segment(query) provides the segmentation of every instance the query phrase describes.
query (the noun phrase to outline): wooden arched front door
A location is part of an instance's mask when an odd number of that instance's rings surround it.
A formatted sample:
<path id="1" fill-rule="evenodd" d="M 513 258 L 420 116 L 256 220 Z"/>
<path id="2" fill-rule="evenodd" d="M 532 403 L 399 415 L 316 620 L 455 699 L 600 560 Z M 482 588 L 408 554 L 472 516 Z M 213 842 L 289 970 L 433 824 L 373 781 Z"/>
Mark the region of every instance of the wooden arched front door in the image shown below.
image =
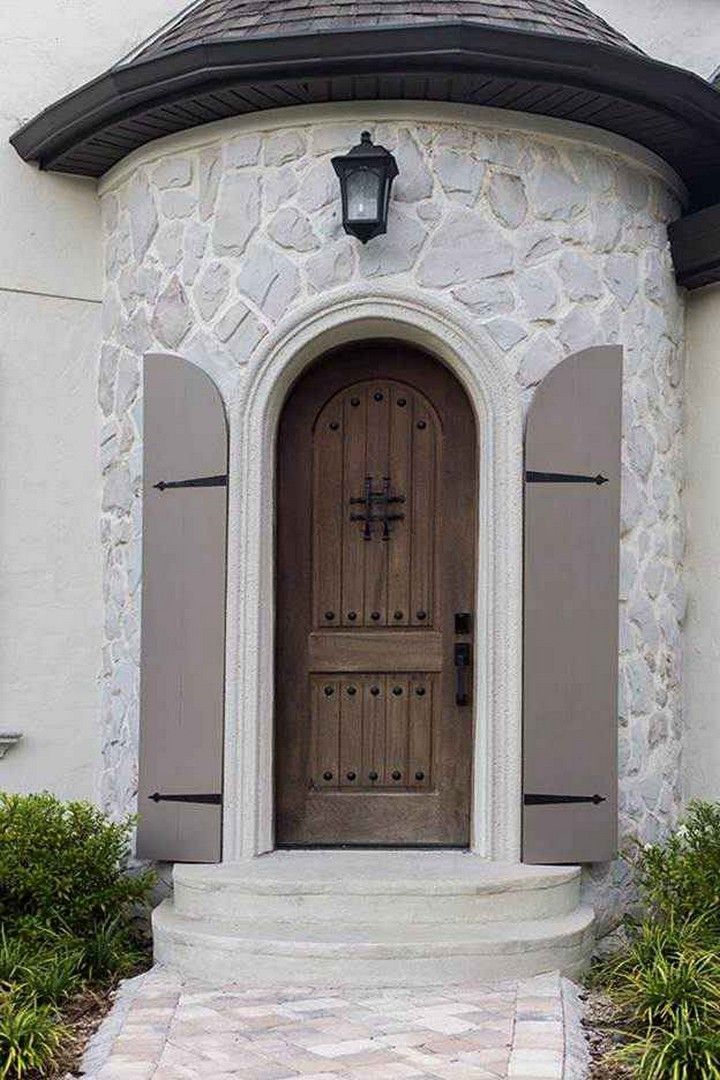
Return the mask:
<path id="1" fill-rule="evenodd" d="M 468 845 L 469 838 L 472 738 L 472 647 L 476 517 L 476 433 L 472 411 L 464 391 L 447 369 L 424 353 L 399 343 L 382 341 L 348 346 L 327 356 L 302 377 L 289 396 L 281 420 L 278 440 L 276 634 L 276 843 L 283 845 Z"/>

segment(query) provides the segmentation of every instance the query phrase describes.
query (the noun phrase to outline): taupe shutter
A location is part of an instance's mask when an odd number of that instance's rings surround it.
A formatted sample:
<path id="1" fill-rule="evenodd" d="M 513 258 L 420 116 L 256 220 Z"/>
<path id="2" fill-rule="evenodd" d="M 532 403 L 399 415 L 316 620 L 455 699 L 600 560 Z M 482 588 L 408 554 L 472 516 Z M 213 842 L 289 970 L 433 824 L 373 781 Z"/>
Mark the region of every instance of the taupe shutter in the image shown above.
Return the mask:
<path id="1" fill-rule="evenodd" d="M 523 859 L 530 863 L 590 862 L 610 859 L 616 851 L 616 792 L 619 516 L 620 484 L 622 349 L 598 346 L 572 356 L 553 369 L 538 388 L 529 413 L 526 433 L 524 659 L 524 778 Z"/>
<path id="2" fill-rule="evenodd" d="M 144 432 L 143 555 L 138 855 L 149 859 L 212 862 L 221 858 L 221 803 L 224 684 L 228 437 L 223 403 L 215 384 L 197 366 L 180 359 L 161 355 L 146 357 L 144 372 Z"/>

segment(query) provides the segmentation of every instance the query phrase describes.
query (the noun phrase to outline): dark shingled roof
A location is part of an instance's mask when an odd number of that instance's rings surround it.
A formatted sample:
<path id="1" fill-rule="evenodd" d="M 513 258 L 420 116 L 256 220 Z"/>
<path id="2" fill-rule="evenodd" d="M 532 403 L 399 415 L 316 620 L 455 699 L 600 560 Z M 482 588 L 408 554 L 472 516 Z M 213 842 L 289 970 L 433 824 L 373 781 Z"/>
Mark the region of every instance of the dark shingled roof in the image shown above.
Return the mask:
<path id="1" fill-rule="evenodd" d="M 148 60 L 188 46 L 259 37 L 396 26 L 414 26 L 436 22 L 466 22 L 474 25 L 581 39 L 631 49 L 636 47 L 578 0 L 202 0 L 132 54 L 131 63 Z"/>

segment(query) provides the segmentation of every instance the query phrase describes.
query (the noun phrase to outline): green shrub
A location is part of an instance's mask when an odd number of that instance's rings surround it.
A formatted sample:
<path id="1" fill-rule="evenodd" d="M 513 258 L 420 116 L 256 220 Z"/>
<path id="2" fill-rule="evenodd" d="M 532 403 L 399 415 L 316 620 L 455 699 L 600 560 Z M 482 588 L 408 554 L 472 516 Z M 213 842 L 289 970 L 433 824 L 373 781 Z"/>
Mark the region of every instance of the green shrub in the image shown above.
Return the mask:
<path id="1" fill-rule="evenodd" d="M 111 976 L 120 977 L 129 975 L 138 967 L 144 956 L 122 922 L 117 919 L 109 919 L 99 926 L 81 942 L 80 966 L 85 976 L 92 981 L 102 980 Z"/>
<path id="2" fill-rule="evenodd" d="M 641 897 L 648 913 L 662 920 L 672 920 L 676 922 L 701 916 L 709 921 L 720 936 L 720 803 L 692 802 L 678 828 L 663 844 L 637 845 L 631 856 Z"/>
<path id="3" fill-rule="evenodd" d="M 692 803 L 676 832 L 663 843 L 636 847 L 632 857 L 645 916 L 641 922 L 628 921 L 626 948 L 597 967 L 594 982 L 604 987 L 617 1009 L 619 1030 L 623 1043 L 610 1059 L 630 1068 L 634 1077 L 645 1080 L 720 1080 L 720 804 Z"/>
<path id="4" fill-rule="evenodd" d="M 58 928 L 80 937 L 93 934 L 109 918 L 118 919 L 128 926 L 136 907 L 147 903 L 155 876 L 149 871 L 128 876 L 127 867 L 132 818 L 120 823 L 110 822 L 100 810 L 85 802 L 62 802 L 47 793 L 23 796 L 0 794 L 0 921 L 20 932 L 41 928 Z"/>
<path id="5" fill-rule="evenodd" d="M 63 1040 L 67 1037 L 67 1030 L 59 1021 L 53 1007 L 46 1005 L 40 1005 L 25 1001 L 9 993 L 0 996 L 0 1079 L 19 1079 L 31 1072 L 43 1075 L 56 1063 Z"/>

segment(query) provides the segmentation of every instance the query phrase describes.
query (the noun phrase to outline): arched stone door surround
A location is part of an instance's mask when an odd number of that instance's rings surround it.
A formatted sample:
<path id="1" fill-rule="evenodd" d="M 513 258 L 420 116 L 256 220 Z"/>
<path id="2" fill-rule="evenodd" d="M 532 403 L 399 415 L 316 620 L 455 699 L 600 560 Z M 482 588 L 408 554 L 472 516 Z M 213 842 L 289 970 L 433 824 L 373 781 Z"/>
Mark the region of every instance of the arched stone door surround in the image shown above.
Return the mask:
<path id="1" fill-rule="evenodd" d="M 517 861 L 520 853 L 522 520 L 522 412 L 519 390 L 490 337 L 448 304 L 442 306 L 412 292 L 362 290 L 355 287 L 296 309 L 259 346 L 251 369 L 228 405 L 231 429 L 228 576 L 228 634 L 223 859 L 231 862 L 273 850 L 273 769 L 274 505 L 275 439 L 281 409 L 292 383 L 311 362 L 331 348 L 365 338 L 397 338 L 425 349 L 447 365 L 465 388 L 476 414 L 479 444 L 478 582 L 475 608 L 477 612 L 471 849 L 486 859 Z"/>

